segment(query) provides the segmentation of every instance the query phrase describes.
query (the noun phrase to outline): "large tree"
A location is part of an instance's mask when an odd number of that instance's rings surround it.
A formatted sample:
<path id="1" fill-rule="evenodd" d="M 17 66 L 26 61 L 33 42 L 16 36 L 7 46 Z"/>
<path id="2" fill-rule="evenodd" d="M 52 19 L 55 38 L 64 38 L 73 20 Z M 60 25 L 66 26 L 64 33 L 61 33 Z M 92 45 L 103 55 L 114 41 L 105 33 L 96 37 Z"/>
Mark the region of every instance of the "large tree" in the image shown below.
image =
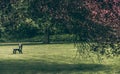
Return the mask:
<path id="1" fill-rule="evenodd" d="M 43 27 L 41 28 L 45 30 L 43 30 L 44 32 L 44 43 L 49 43 L 50 41 L 49 42 L 50 33 L 54 33 L 55 35 L 56 31 L 58 33 L 59 31 L 59 34 L 61 30 L 62 34 L 64 29 L 64 33 L 67 29 L 66 30 L 66 25 L 64 24 L 68 24 L 66 22 L 68 14 L 67 13 L 66 8 L 67 10 L 67 6 L 66 3 L 67 5 L 67 0 L 60 0 L 62 1 L 58 0 L 33 0 L 35 1 L 31 1 L 30 4 L 29 11 L 29 15 L 36 21 L 40 28 Z M 62 26 L 63 29 L 61 29 Z"/>

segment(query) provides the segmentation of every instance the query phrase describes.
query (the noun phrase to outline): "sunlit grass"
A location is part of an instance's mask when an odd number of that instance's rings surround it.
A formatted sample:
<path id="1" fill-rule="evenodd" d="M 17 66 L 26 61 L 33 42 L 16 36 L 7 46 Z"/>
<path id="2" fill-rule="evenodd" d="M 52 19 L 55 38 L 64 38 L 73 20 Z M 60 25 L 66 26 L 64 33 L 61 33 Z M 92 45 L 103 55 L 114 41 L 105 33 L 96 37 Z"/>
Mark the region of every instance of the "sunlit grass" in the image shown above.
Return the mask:
<path id="1" fill-rule="evenodd" d="M 74 44 L 42 44 L 40 45 L 24 45 L 23 48 L 23 54 L 12 54 L 12 49 L 17 47 L 16 45 L 10 46 L 0 46 L 0 74 L 119 74 L 120 72 L 120 59 L 118 58 L 114 58 L 106 59 L 105 58 L 104 63 L 101 64 L 97 62 L 97 61 L 95 58 L 96 62 L 94 63 L 90 60 L 85 60 L 84 58 L 80 59 L 79 55 L 75 58 L 74 58 L 76 54 L 76 50 L 73 45 Z"/>

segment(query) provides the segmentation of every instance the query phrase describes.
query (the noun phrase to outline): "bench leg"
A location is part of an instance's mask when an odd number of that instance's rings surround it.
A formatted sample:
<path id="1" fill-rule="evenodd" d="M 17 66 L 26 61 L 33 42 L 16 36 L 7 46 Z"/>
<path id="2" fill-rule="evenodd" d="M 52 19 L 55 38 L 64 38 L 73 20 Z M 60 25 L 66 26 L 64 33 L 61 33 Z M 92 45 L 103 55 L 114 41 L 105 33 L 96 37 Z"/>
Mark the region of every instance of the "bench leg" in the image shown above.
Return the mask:
<path id="1" fill-rule="evenodd" d="M 16 52 L 17 51 L 13 50 L 13 54 L 16 54 Z"/>
<path id="2" fill-rule="evenodd" d="M 20 50 L 19 53 L 22 54 L 22 50 Z"/>

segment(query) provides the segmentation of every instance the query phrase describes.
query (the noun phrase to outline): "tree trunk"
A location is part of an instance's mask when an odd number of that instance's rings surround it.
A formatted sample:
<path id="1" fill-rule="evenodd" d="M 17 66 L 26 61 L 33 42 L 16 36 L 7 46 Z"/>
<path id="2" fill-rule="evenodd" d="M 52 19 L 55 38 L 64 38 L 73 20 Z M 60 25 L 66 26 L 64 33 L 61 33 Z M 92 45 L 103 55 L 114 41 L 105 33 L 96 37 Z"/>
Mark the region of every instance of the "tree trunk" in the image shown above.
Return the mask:
<path id="1" fill-rule="evenodd" d="M 44 34 L 44 39 L 43 43 L 48 44 L 50 43 L 50 39 L 49 28 L 46 28 Z"/>

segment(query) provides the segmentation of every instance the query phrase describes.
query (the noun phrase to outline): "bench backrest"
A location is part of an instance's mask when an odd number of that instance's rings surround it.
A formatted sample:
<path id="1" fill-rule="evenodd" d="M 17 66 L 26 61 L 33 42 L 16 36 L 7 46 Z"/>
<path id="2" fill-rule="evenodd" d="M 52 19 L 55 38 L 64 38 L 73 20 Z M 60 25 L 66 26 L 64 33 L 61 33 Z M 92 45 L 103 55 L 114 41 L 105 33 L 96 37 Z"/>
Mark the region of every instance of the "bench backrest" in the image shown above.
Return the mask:
<path id="1" fill-rule="evenodd" d="M 20 43 L 19 45 L 19 49 L 22 50 L 23 45 Z"/>

